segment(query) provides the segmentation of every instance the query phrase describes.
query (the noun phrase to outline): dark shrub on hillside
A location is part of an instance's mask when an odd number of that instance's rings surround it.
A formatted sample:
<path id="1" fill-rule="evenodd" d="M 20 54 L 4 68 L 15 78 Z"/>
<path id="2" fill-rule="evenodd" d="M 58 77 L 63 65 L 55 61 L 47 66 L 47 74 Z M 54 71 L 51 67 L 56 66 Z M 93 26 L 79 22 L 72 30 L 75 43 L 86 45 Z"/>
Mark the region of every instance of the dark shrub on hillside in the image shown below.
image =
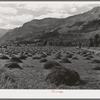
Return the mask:
<path id="1" fill-rule="evenodd" d="M 62 68 L 56 68 L 52 70 L 50 74 L 48 74 L 47 78 L 46 76 L 46 81 L 52 84 L 54 84 L 58 86 L 63 84 L 71 86 L 71 85 L 75 85 L 79 83 L 80 82 L 80 78 L 79 74 L 75 71 L 72 71 L 68 69 Z"/>
<path id="2" fill-rule="evenodd" d="M 50 61 L 46 62 L 46 64 L 44 66 L 45 69 L 50 69 L 56 66 L 61 66 L 58 62 L 54 61 Z"/>
<path id="3" fill-rule="evenodd" d="M 22 69 L 18 63 L 14 62 L 11 62 L 4 65 L 5 68 L 15 69 L 14 68 Z"/>
<path id="4" fill-rule="evenodd" d="M 14 56 L 12 57 L 11 57 L 10 61 L 15 62 L 21 63 L 22 62 L 20 58 Z"/>
<path id="5" fill-rule="evenodd" d="M 0 55 L 0 59 L 8 59 L 10 58 L 5 55 Z"/>

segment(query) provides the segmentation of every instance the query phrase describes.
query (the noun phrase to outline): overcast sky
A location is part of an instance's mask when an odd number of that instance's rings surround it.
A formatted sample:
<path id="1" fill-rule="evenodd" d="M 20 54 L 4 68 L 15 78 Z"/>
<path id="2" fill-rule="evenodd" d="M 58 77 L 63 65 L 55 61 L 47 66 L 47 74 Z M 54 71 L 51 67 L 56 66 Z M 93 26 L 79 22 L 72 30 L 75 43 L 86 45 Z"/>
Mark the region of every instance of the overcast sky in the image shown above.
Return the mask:
<path id="1" fill-rule="evenodd" d="M 76 15 L 74 14 L 82 13 L 89 10 L 93 8 L 93 7 L 100 6 L 100 2 L 34 2 L 36 1 L 32 2 L 30 2 L 26 1 L 28 2 L 0 2 L 0 28 L 12 29 L 13 28 L 21 26 L 24 23 L 34 19 L 40 19 L 49 17 L 60 18 L 65 18 L 69 16 Z"/>

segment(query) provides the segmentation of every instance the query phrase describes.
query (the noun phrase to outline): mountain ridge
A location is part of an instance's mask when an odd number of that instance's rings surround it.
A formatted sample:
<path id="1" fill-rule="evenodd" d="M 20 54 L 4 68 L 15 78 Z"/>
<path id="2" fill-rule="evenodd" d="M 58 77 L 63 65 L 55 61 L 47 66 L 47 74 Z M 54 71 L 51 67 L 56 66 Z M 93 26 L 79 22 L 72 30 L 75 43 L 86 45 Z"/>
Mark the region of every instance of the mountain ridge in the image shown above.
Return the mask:
<path id="1" fill-rule="evenodd" d="M 16 28 L 12 30 L 11 31 L 6 33 L 3 37 L 1 37 L 0 41 L 7 41 L 11 40 L 16 41 L 30 41 L 41 40 L 41 41 L 45 40 L 56 41 L 61 40 L 66 41 L 77 42 L 86 40 L 90 37 L 97 33 L 100 34 L 100 7 L 96 7 L 91 10 L 88 11 L 81 14 L 79 14 L 65 18 L 46 18 L 39 20 L 33 20 L 23 24 L 22 27 Z"/>

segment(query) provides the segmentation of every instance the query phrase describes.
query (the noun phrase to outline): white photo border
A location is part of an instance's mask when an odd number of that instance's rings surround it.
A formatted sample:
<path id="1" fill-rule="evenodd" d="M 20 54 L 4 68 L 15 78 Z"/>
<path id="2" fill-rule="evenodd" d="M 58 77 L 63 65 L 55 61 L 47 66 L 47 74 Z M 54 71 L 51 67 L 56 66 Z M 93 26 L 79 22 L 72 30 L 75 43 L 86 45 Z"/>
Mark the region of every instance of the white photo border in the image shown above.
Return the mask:
<path id="1" fill-rule="evenodd" d="M 16 89 L 0 89 L 0 99 L 29 99 L 27 100 L 32 99 L 99 99 L 100 97 L 100 90 L 87 90 L 85 89 L 86 90 L 79 89 L 81 90 L 76 89 L 78 90 L 73 89 L 75 90 L 67 90 L 63 89 L 65 90 L 59 89 L 61 90 L 53 89 L 32 89 L 34 90 L 30 89 L 32 90 L 28 89 L 18 89 L 20 90 Z M 27 0 L 29 1 L 25 0 L 27 1 L 23 0 L 19 1 L 13 0 L 8 0 L 10 1 L 7 0 L 3 1 L 5 0 L 0 0 L 0 3 L 5 3 L 3 2 L 7 3 L 16 2 L 16 3 L 27 2 L 44 2 L 44 0 Z M 91 0 L 87 0 L 89 1 L 85 0 L 86 1 L 81 0 L 82 1 L 78 0 L 72 0 L 74 1 L 70 0 L 72 1 L 68 0 L 70 1 L 62 0 L 63 1 L 59 0 L 51 1 L 53 0 L 49 1 L 46 2 L 50 2 L 81 2 L 79 3 L 88 2 L 95 3 L 99 2 L 100 4 L 100 1 L 98 0 L 95 1 Z M 61 92 L 63 93 L 60 93 Z"/>

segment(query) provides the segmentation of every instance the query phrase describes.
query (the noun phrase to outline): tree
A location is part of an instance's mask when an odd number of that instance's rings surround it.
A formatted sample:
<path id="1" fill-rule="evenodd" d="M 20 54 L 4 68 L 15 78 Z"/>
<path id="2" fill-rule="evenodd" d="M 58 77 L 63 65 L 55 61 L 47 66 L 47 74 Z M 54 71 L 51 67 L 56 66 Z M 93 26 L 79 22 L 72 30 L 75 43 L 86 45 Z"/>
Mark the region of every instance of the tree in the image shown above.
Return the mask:
<path id="1" fill-rule="evenodd" d="M 81 49 L 82 45 L 82 43 L 80 41 L 78 44 L 79 49 Z"/>
<path id="2" fill-rule="evenodd" d="M 63 42 L 61 40 L 59 43 L 60 46 L 63 46 Z"/>
<path id="3" fill-rule="evenodd" d="M 50 46 L 54 45 L 53 44 L 51 41 L 47 44 Z"/>
<path id="4" fill-rule="evenodd" d="M 45 39 L 43 42 L 43 46 L 46 46 L 47 45 L 47 41 Z"/>
<path id="5" fill-rule="evenodd" d="M 99 38 L 100 38 L 99 34 L 95 34 L 94 39 L 94 44 L 97 48 L 99 45 Z"/>
<path id="6" fill-rule="evenodd" d="M 89 47 L 93 47 L 94 45 L 94 43 L 93 38 L 89 38 Z"/>

